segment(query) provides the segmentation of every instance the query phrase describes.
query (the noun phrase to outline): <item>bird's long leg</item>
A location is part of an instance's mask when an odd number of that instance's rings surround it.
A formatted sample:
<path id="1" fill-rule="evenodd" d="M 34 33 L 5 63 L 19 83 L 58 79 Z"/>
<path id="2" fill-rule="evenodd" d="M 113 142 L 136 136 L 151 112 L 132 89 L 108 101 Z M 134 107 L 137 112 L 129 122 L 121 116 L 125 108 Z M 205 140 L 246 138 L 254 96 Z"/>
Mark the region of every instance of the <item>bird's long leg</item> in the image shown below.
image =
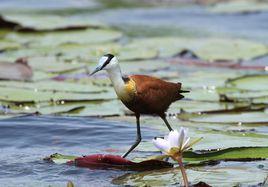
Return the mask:
<path id="1" fill-rule="evenodd" d="M 169 130 L 170 131 L 172 131 L 173 130 L 166 118 L 166 115 L 164 114 L 162 114 L 158 116 L 162 117 L 161 118 L 165 123 Z M 166 162 L 170 161 L 169 160 L 169 157 L 165 159 Z"/>
<path id="2" fill-rule="evenodd" d="M 165 114 L 160 114 L 162 115 L 159 115 L 164 122 L 167 127 L 168 127 L 169 131 L 172 131 L 173 130 L 170 125 L 166 118 Z"/>
<path id="3" fill-rule="evenodd" d="M 135 142 L 130 148 L 122 157 L 124 158 L 134 149 L 136 148 L 134 147 L 137 147 L 139 143 L 140 143 L 142 138 L 141 138 L 140 123 L 140 114 L 135 114 L 136 116 L 137 132 L 136 140 Z"/>

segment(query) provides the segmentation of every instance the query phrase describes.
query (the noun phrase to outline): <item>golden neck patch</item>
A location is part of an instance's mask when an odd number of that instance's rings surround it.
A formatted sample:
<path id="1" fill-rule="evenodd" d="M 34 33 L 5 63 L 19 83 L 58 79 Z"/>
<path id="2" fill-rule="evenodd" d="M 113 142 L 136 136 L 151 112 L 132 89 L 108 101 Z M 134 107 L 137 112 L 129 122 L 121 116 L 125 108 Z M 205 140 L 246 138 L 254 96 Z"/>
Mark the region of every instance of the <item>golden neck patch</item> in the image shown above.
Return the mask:
<path id="1" fill-rule="evenodd" d="M 130 79 L 129 80 L 125 82 L 124 89 L 119 91 L 119 93 L 117 93 L 118 96 L 120 100 L 125 101 L 123 102 L 128 102 L 132 100 L 134 97 L 136 93 L 136 85 L 134 81 L 135 80 Z"/>

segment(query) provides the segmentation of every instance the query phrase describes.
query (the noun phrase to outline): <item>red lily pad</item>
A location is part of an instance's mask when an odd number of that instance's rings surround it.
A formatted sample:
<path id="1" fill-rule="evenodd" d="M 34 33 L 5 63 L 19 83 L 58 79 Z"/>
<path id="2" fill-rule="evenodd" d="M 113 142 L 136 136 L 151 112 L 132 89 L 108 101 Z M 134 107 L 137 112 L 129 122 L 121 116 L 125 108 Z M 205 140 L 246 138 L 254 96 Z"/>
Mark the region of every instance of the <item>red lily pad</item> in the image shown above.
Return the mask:
<path id="1" fill-rule="evenodd" d="M 122 157 L 117 155 L 103 154 L 93 154 L 95 155 L 90 155 L 82 157 L 78 157 L 76 158 L 72 161 L 67 162 L 67 164 L 74 165 L 80 167 L 84 167 L 92 169 L 120 169 L 125 170 L 144 171 L 157 169 L 168 168 L 174 167 L 172 166 L 174 165 L 168 162 L 157 160 L 148 160 L 140 162 L 133 162 Z"/>

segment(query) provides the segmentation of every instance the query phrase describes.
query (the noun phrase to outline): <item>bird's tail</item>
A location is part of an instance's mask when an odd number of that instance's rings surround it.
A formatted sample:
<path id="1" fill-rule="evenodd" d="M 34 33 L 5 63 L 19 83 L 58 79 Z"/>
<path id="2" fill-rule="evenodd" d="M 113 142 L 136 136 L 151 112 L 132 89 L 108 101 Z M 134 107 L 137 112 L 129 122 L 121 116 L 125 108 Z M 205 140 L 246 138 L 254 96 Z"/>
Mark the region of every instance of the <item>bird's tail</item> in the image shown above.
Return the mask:
<path id="1" fill-rule="evenodd" d="M 179 93 L 189 93 L 191 91 L 185 90 L 179 90 Z"/>

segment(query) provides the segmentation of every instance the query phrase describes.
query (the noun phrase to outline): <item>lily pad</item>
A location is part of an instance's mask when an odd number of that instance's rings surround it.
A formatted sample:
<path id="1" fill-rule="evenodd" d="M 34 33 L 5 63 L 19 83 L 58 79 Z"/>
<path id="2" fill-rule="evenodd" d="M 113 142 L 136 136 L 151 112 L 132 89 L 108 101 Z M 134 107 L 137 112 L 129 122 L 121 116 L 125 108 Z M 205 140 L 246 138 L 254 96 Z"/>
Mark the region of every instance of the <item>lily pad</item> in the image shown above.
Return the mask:
<path id="1" fill-rule="evenodd" d="M 35 57 L 27 58 L 27 60 L 30 66 L 35 70 L 41 71 L 49 73 L 63 73 L 72 71 L 83 68 L 86 66 L 80 63 L 67 63 L 57 59 L 56 57 L 52 56 L 45 56 L 43 57 Z"/>
<path id="2" fill-rule="evenodd" d="M 211 61 L 218 60 L 238 60 L 242 59 L 246 60 L 266 54 L 267 54 L 268 50 L 267 46 L 262 44 L 242 39 L 222 38 L 190 38 L 168 37 L 163 37 L 159 38 L 153 38 L 141 39 L 135 40 L 128 45 L 134 48 L 149 48 L 158 49 L 160 57 L 170 57 L 175 55 L 183 50 L 187 49 L 193 51 L 198 57 L 202 59 Z"/>
<path id="3" fill-rule="evenodd" d="M 63 92 L 82 93 L 88 93 L 88 94 L 92 93 L 107 92 L 107 89 L 102 88 L 98 86 L 94 86 L 93 84 L 89 84 L 85 85 L 86 84 L 73 83 L 61 81 L 56 81 L 51 80 L 47 81 L 42 81 L 33 83 L 27 82 L 6 81 L 0 81 L 0 87 L 17 88 L 27 89 L 37 91 L 35 92 L 42 91 L 51 91 L 55 92 L 59 91 Z"/>
<path id="4" fill-rule="evenodd" d="M 131 60 L 140 60 L 156 58 L 158 55 L 158 51 L 156 49 L 148 48 L 149 49 L 141 48 L 135 48 L 124 46 L 126 47 L 122 47 L 122 48 L 119 52 L 119 56 L 118 54 L 119 59 L 124 61 Z"/>
<path id="5" fill-rule="evenodd" d="M 116 116 L 123 115 L 124 113 L 124 108 L 125 108 L 121 102 L 122 101 L 116 100 L 111 100 L 113 101 L 96 102 L 88 103 L 84 105 L 86 107 L 78 113 L 68 113 L 65 115 L 74 116 L 86 116 L 101 117 Z M 114 107 L 115 106 L 117 107 Z"/>
<path id="6" fill-rule="evenodd" d="M 92 27 L 94 28 L 98 27 L 102 27 L 106 26 L 102 23 L 92 19 L 88 20 L 89 19 L 78 19 L 74 17 L 68 16 L 51 15 L 29 14 L 3 14 L 3 19 L 9 22 L 16 23 L 17 23 L 16 29 L 18 30 L 37 31 L 60 30 L 61 30 L 83 29 L 88 27 Z"/>
<path id="7" fill-rule="evenodd" d="M 226 114 L 208 114 L 196 115 L 198 114 L 193 115 L 184 113 L 178 115 L 178 117 L 184 120 L 189 120 L 193 122 L 208 123 L 218 123 L 216 124 L 223 123 L 229 123 L 240 124 L 238 123 L 247 124 L 268 124 L 268 114 L 267 114 L 263 112 L 243 112 L 245 113 Z"/>
<path id="8" fill-rule="evenodd" d="M 210 11 L 218 13 L 253 13 L 257 12 L 268 11 L 268 4 L 264 1 L 251 1 L 240 0 L 236 1 L 233 1 L 218 3 L 213 6 L 210 8 L 209 9 Z"/>
<path id="9" fill-rule="evenodd" d="M 233 87 L 244 90 L 250 90 L 257 91 L 268 90 L 268 74 L 256 74 L 254 75 L 247 75 L 232 79 L 229 79 L 226 83 L 227 86 L 232 87 Z"/>
<path id="10" fill-rule="evenodd" d="M 80 167 L 84 167 L 94 169 L 109 169 L 113 168 L 115 169 L 130 170 L 141 171 L 145 171 L 164 168 L 172 168 L 173 164 L 167 162 L 156 160 L 148 160 L 137 163 L 126 159 L 116 155 L 108 155 L 100 154 L 90 155 L 82 157 L 77 157 L 69 156 L 58 154 L 54 154 L 49 157 L 45 158 L 45 160 L 51 161 L 55 163 L 64 163 L 64 162 L 70 165 L 74 165 Z"/>
<path id="11" fill-rule="evenodd" d="M 196 90 L 191 90 L 190 93 L 184 94 L 187 99 L 190 99 L 200 101 L 212 101 L 216 102 L 219 101 L 219 96 L 217 92 L 215 91 L 217 90 L 211 89 L 194 89 Z"/>
<path id="12" fill-rule="evenodd" d="M 42 92 L 34 90 L 30 90 L 13 88 L 1 87 L 0 90 L 0 100 L 12 102 L 26 103 L 27 102 L 47 102 L 66 101 L 70 101 L 68 102 L 75 101 L 89 101 L 102 100 L 106 100 L 115 99 L 115 95 L 109 92 L 107 93 L 93 93 L 89 94 L 73 93 L 60 92 L 46 91 Z"/>
<path id="13" fill-rule="evenodd" d="M 87 44 L 92 44 L 103 43 L 116 40 L 120 38 L 121 38 L 122 34 L 121 32 L 112 30 L 96 29 L 86 29 L 88 30 L 68 31 L 49 32 L 37 33 L 16 33 L 14 32 L 6 35 L 6 38 L 12 41 L 14 41 L 18 42 L 22 44 L 26 44 L 33 47 L 48 46 L 56 46 L 62 44 L 70 43 Z"/>
<path id="14" fill-rule="evenodd" d="M 0 52 L 2 51 L 13 50 L 18 49 L 22 46 L 18 43 L 13 41 L 4 40 L 0 40 Z"/>
<path id="15" fill-rule="evenodd" d="M 196 152 L 185 152 L 183 155 L 184 159 L 186 162 L 205 161 L 216 161 L 220 160 L 229 161 L 249 161 L 267 159 L 268 157 L 268 147 L 234 147 L 225 149 L 218 150 L 202 151 L 198 153 Z"/>

